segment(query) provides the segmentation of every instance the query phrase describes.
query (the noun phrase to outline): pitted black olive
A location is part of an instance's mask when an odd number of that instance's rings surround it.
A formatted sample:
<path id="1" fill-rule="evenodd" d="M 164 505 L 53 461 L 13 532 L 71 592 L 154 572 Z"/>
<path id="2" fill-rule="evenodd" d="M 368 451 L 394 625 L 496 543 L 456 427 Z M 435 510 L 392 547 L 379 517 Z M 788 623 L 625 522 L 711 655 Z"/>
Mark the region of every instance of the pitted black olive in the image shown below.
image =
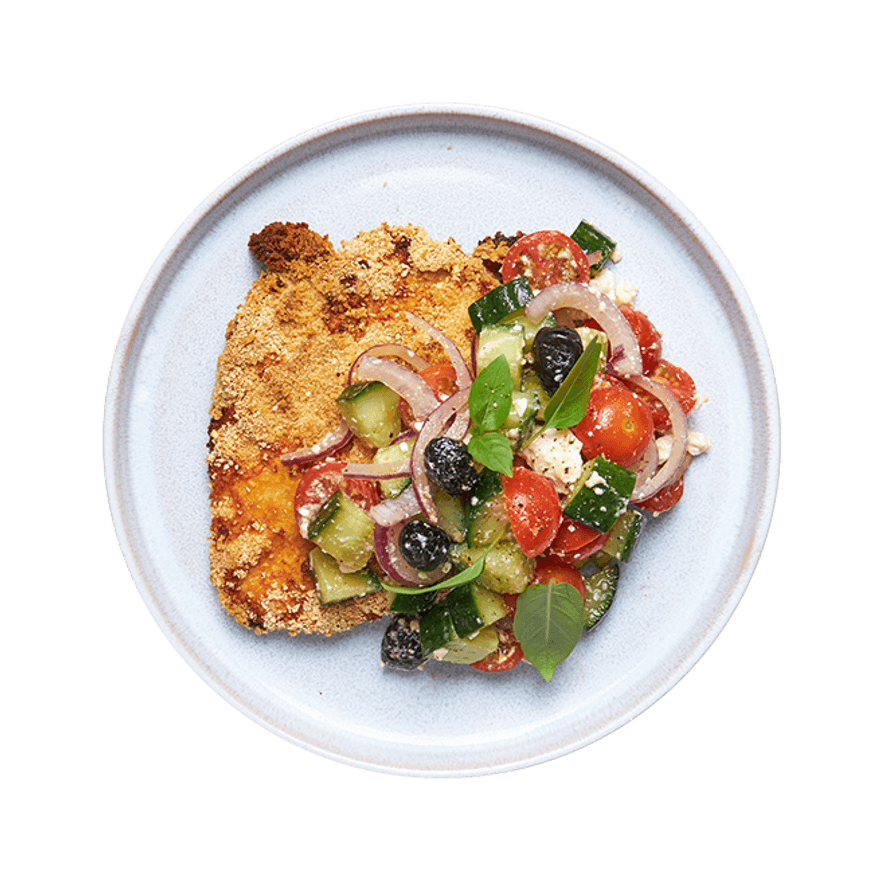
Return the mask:
<path id="1" fill-rule="evenodd" d="M 464 443 L 444 436 L 432 439 L 428 444 L 425 451 L 425 466 L 428 478 L 452 495 L 459 496 L 472 491 L 479 480 L 479 475 L 475 468 L 473 460 Z"/>
<path id="2" fill-rule="evenodd" d="M 583 342 L 575 329 L 561 327 L 542 327 L 536 334 L 532 351 L 541 383 L 546 392 L 551 395 L 559 388 L 583 352 Z"/>
<path id="3" fill-rule="evenodd" d="M 438 526 L 419 520 L 412 520 L 405 525 L 401 531 L 398 542 L 401 555 L 408 564 L 421 571 L 432 571 L 448 560 L 451 540 L 448 534 Z"/>
<path id="4" fill-rule="evenodd" d="M 383 664 L 392 668 L 409 670 L 418 668 L 425 660 L 422 654 L 418 615 L 412 614 L 399 614 L 393 616 L 386 630 L 381 644 L 380 655 Z"/>

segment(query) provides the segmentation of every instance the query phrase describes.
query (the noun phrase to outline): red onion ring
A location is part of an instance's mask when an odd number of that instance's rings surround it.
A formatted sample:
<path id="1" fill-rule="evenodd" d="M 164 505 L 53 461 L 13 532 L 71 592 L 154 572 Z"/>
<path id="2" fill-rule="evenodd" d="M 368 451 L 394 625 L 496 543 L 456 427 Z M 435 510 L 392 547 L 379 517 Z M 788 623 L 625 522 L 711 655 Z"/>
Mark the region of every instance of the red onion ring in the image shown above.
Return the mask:
<path id="1" fill-rule="evenodd" d="M 372 506 L 368 512 L 370 516 L 379 526 L 390 527 L 413 517 L 421 513 L 421 507 L 411 484 L 398 496 L 384 500 Z"/>
<path id="2" fill-rule="evenodd" d="M 345 446 L 353 438 L 353 433 L 344 421 L 340 426 L 310 447 L 282 454 L 280 458 L 281 462 L 286 465 L 292 465 L 308 463 L 338 450 Z"/>
<path id="3" fill-rule="evenodd" d="M 427 587 L 444 579 L 448 573 L 447 567 L 442 565 L 431 571 L 424 572 L 416 569 L 408 564 L 401 556 L 398 543 L 400 533 L 405 523 L 398 523 L 390 526 L 377 526 L 374 530 L 374 548 L 377 561 L 382 570 L 397 583 L 407 587 Z"/>
<path id="4" fill-rule="evenodd" d="M 645 452 L 635 468 L 636 476 L 635 491 L 637 492 L 654 476 L 659 466 L 659 455 L 656 441 L 652 437 Z"/>
<path id="5" fill-rule="evenodd" d="M 468 389 L 460 389 L 436 408 L 426 421 L 415 443 L 412 456 L 412 487 L 424 514 L 431 523 L 438 524 L 439 514 L 434 502 L 426 471 L 424 459 L 425 450 L 430 441 L 441 435 L 450 419 L 466 406 L 468 401 Z"/>
<path id="6" fill-rule="evenodd" d="M 358 363 L 364 356 L 383 357 L 394 357 L 405 362 L 415 370 L 420 371 L 430 366 L 429 362 L 417 354 L 412 349 L 399 344 L 387 343 L 372 346 L 366 349 L 357 356 L 350 367 L 347 383 L 351 384 L 356 373 Z"/>
<path id="7" fill-rule="evenodd" d="M 442 346 L 454 369 L 459 390 L 469 387 L 473 379 L 470 368 L 457 346 L 450 338 L 428 322 L 413 313 L 407 312 L 406 317 L 417 327 L 423 330 Z"/>
<path id="8" fill-rule="evenodd" d="M 657 398 L 669 413 L 673 440 L 671 450 L 668 458 L 655 474 L 640 487 L 635 490 L 631 499 L 634 502 L 643 501 L 655 494 L 673 481 L 687 453 L 687 426 L 685 413 L 674 394 L 663 384 L 643 376 L 628 376 L 627 382 Z"/>
<path id="9" fill-rule="evenodd" d="M 410 476 L 411 472 L 411 458 L 388 462 L 347 463 L 343 470 L 343 476 L 356 479 L 377 480 L 387 480 Z"/>
<path id="10" fill-rule="evenodd" d="M 603 293 L 581 282 L 559 282 L 544 289 L 525 305 L 525 318 L 539 325 L 550 311 L 567 308 L 576 309 L 596 321 L 609 338 L 611 349 L 608 361 L 608 371 L 622 378 L 642 374 L 642 360 L 637 338 L 629 323 L 612 300 Z"/>
<path id="11" fill-rule="evenodd" d="M 423 420 L 437 407 L 437 399 L 428 385 L 420 376 L 404 366 L 369 355 L 365 355 L 360 358 L 355 375 L 359 381 L 379 381 L 391 388 L 408 402 L 416 419 Z"/>

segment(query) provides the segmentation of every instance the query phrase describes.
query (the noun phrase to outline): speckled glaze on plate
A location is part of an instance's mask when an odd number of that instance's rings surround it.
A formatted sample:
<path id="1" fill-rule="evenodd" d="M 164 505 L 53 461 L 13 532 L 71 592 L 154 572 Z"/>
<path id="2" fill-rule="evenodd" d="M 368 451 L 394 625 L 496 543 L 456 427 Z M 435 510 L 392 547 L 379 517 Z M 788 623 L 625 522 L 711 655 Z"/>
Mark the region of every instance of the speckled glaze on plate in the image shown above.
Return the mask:
<path id="1" fill-rule="evenodd" d="M 558 757 L 593 742 L 634 718 L 668 691 L 702 656 L 734 611 L 753 573 L 770 524 L 779 470 L 778 405 L 769 354 L 750 300 L 717 245 L 681 203 L 640 168 L 586 136 L 538 118 L 486 107 L 425 105 L 388 109 L 348 118 L 301 135 L 254 161 L 220 187 L 185 221 L 157 259 L 129 311 L 112 364 L 105 413 L 105 472 L 110 505 L 120 544 L 135 583 L 159 625 L 187 662 L 223 697 L 266 728 L 309 750 L 359 767 L 409 775 L 466 776 L 510 770 Z M 712 437 L 712 451 L 691 465 L 685 500 L 671 515 L 649 522 L 608 616 L 546 683 L 526 664 L 498 677 L 435 661 L 419 674 L 401 674 L 379 668 L 378 650 L 384 627 L 378 622 L 339 636 L 252 635 L 223 612 L 209 580 L 206 536 L 209 528 L 208 483 L 204 462 L 209 401 L 226 325 L 260 269 L 246 248 L 249 235 L 272 220 L 305 221 L 336 243 L 383 222 L 418 223 L 437 239 L 452 237 L 468 250 L 488 233 L 553 228 L 569 231 L 584 217 L 615 237 L 624 256 L 615 273 L 640 288 L 637 303 L 664 333 L 664 356 L 687 367 L 710 402 L 692 417 L 693 426 Z"/>

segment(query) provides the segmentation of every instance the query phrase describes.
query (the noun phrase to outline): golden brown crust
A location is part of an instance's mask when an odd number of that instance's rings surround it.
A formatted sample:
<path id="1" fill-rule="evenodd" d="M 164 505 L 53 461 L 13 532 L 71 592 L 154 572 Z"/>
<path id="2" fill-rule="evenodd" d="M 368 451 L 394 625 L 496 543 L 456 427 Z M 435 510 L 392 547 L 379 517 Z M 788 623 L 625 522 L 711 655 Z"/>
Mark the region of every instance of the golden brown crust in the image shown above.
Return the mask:
<path id="1" fill-rule="evenodd" d="M 445 330 L 464 350 L 469 350 L 471 329 L 466 306 L 498 283 L 479 259 L 467 255 L 455 242 L 439 243 L 417 226 L 381 226 L 335 248 L 303 224 L 271 224 L 251 239 L 252 251 L 270 259 L 274 267 L 263 272 L 228 325 L 226 345 L 219 359 L 210 412 L 208 468 L 211 485 L 210 573 L 223 605 L 240 623 L 260 632 L 275 630 L 330 633 L 346 630 L 387 613 L 385 592 L 329 606 L 319 605 L 306 561 L 310 546 L 297 532 L 292 505 L 300 470 L 280 464 L 280 454 L 314 444 L 340 422 L 335 400 L 346 383 L 349 367 L 361 350 L 378 343 L 402 342 L 435 361 L 441 350 L 414 330 L 403 314 L 410 310 Z M 369 453 L 355 441 L 340 457 L 365 458 Z"/>

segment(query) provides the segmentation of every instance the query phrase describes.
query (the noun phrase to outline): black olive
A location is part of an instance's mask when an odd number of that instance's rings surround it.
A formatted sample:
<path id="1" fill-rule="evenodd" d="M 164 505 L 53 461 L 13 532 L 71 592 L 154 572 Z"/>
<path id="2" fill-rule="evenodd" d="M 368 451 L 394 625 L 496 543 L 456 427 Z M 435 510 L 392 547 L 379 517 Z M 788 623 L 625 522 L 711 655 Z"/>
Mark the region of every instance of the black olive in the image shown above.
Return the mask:
<path id="1" fill-rule="evenodd" d="M 425 660 L 422 653 L 417 614 L 398 614 L 393 616 L 385 632 L 381 645 L 380 656 L 383 664 L 395 669 L 414 669 L 420 666 Z"/>
<path id="2" fill-rule="evenodd" d="M 536 334 L 533 346 L 533 354 L 540 380 L 546 392 L 552 396 L 566 378 L 583 351 L 583 342 L 575 329 L 561 327 L 542 327 Z"/>
<path id="3" fill-rule="evenodd" d="M 401 555 L 408 564 L 421 571 L 431 571 L 447 561 L 451 544 L 451 540 L 448 534 L 442 529 L 430 523 L 419 520 L 412 520 L 405 525 L 401 531 L 398 542 Z"/>
<path id="4" fill-rule="evenodd" d="M 475 468 L 473 460 L 464 443 L 444 436 L 432 439 L 428 444 L 425 451 L 425 465 L 428 478 L 452 495 L 459 496 L 472 491 L 479 480 L 479 475 Z"/>

